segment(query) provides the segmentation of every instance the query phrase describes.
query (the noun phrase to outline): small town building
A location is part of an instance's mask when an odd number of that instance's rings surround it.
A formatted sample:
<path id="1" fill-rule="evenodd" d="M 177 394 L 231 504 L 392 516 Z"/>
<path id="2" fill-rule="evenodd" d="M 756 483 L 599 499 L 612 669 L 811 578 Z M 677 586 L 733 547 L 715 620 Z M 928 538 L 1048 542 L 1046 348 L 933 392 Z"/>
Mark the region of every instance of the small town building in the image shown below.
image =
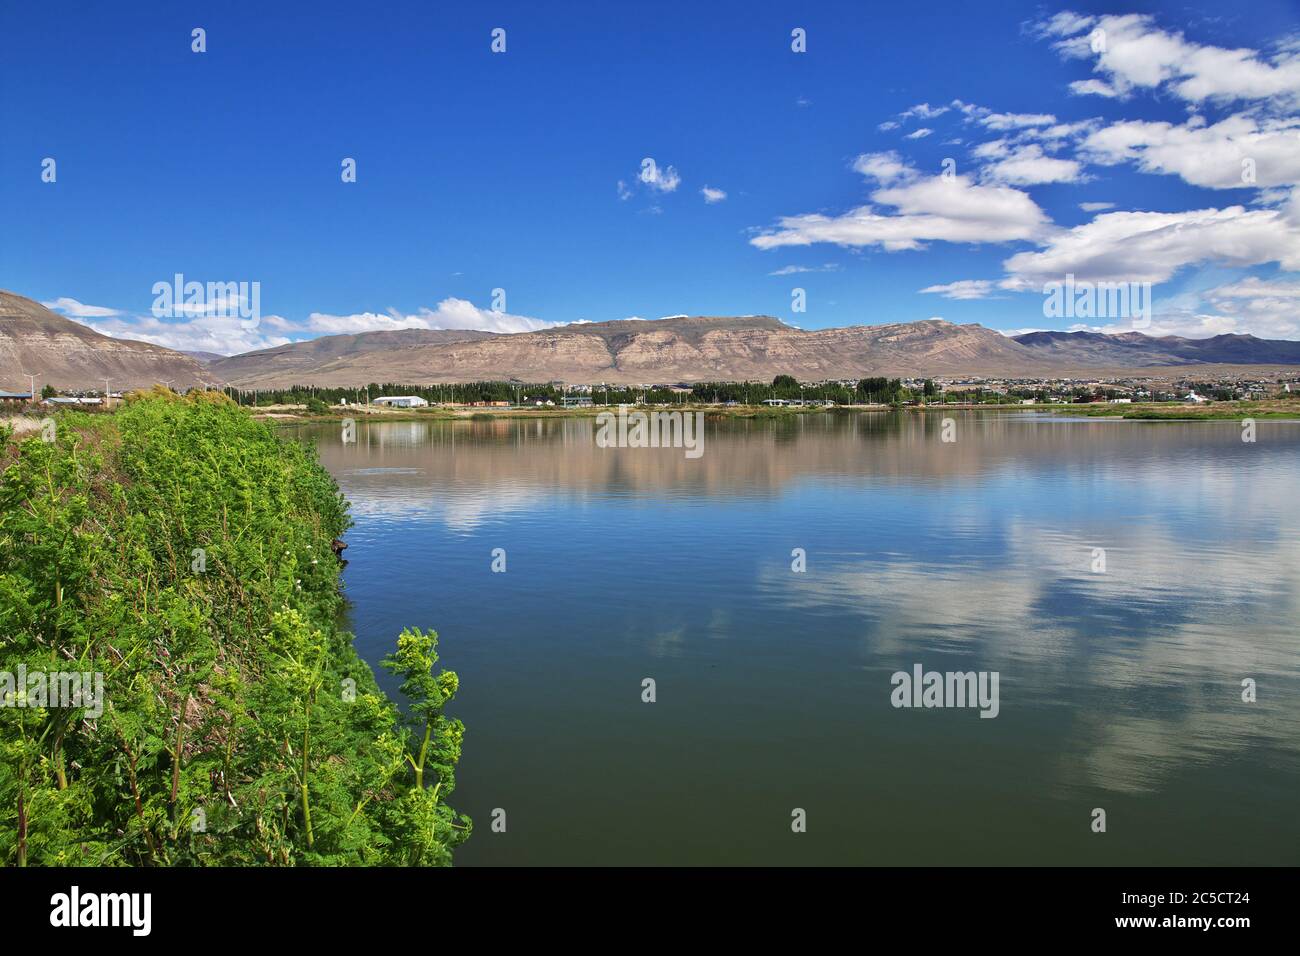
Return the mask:
<path id="1" fill-rule="evenodd" d="M 97 406 L 102 404 L 102 399 L 97 397 L 54 396 L 43 400 L 41 404 L 52 406 Z"/>
<path id="2" fill-rule="evenodd" d="M 11 392 L 0 391 L 0 404 L 9 405 L 24 405 L 30 403 L 33 397 L 31 393 Z"/>
<path id="3" fill-rule="evenodd" d="M 388 396 L 386 397 L 379 397 L 372 400 L 372 404 L 383 405 L 398 408 L 409 408 L 428 407 L 428 402 L 424 399 L 417 396 Z"/>

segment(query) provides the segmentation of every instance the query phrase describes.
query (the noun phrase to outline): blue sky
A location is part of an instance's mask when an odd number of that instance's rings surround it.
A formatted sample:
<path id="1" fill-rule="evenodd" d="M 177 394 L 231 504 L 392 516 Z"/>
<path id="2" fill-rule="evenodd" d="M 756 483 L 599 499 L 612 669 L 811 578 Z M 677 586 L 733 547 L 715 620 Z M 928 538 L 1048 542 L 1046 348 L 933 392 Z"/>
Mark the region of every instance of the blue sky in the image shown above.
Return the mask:
<path id="1" fill-rule="evenodd" d="M 1083 280 L 1152 282 L 1155 310 L 1151 333 L 1300 335 L 1300 7 L 1266 0 L 1234 12 L 1219 4 L 844 3 L 464 4 L 7 4 L 0 16 L 6 54 L 0 60 L 0 209 L 0 286 L 32 297 L 109 334 L 228 353 L 336 332 L 423 325 L 518 330 L 554 323 L 687 314 L 770 314 L 807 329 L 941 318 L 1004 329 L 1092 327 L 1120 331 L 1127 322 L 1044 317 L 1043 285 L 1072 274 Z M 182 273 L 187 280 L 260 283 L 260 323 L 203 313 L 155 317 L 153 285 Z M 492 29 L 505 29 L 505 53 L 492 53 Z M 206 30 L 206 52 L 192 52 L 193 28 Z M 356 160 L 356 182 L 341 181 L 343 159 Z M 806 31 L 806 53 L 792 50 L 794 28 Z M 794 288 L 805 290 L 806 312 L 792 312 Z M 55 182 L 42 181 L 45 159 L 54 159 Z"/>

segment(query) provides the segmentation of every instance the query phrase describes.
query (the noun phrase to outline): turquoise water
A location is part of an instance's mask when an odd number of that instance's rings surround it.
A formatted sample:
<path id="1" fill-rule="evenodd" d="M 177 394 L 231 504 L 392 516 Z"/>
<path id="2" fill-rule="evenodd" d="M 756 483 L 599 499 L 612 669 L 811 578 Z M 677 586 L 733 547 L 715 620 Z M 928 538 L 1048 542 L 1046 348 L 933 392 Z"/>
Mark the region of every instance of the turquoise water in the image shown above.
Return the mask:
<path id="1" fill-rule="evenodd" d="M 1239 424 L 1063 420 L 1031 414 L 955 412 L 956 442 L 942 442 L 938 415 L 873 413 L 706 423 L 704 455 L 692 461 L 679 449 L 597 448 L 591 419 L 361 424 L 355 444 L 342 444 L 339 425 L 303 427 L 353 505 L 345 583 L 359 651 L 375 664 L 407 624 L 437 629 L 444 663 L 462 678 L 454 712 L 468 727 L 454 804 L 475 818 L 475 835 L 458 853 L 458 864 L 1295 864 L 1300 862 L 1300 637 L 1300 495 L 1300 423 L 1262 422 L 1248 444 Z M 973 708 L 894 708 L 891 674 L 924 670 L 998 672 L 998 716 L 988 720 Z M 1106 833 L 1092 832 L 1094 808 L 1106 810 Z M 1256 702 L 1242 702 L 1245 678 L 1256 681 Z M 506 572 L 493 573 L 493 549 L 504 549 Z M 505 811 L 505 833 L 492 833 L 493 810 Z M 807 570 L 792 571 L 793 550 L 804 549 Z M 806 814 L 806 832 L 791 832 L 795 809 Z M 654 680 L 655 702 L 642 701 L 644 679 Z"/>

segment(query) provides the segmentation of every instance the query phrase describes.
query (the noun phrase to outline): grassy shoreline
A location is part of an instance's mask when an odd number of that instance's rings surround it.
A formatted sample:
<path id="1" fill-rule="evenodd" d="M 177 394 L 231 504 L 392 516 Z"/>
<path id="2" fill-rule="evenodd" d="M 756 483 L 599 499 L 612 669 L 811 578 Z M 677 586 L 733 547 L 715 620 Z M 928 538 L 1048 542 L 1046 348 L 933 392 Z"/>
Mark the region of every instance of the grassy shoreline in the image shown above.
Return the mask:
<path id="1" fill-rule="evenodd" d="M 637 406 L 638 410 L 700 412 L 712 419 L 782 419 L 806 415 L 896 412 L 903 413 L 947 413 L 972 411 L 1045 413 L 1073 417 L 1131 420 L 1207 421 L 1252 418 L 1262 420 L 1300 420 L 1300 397 L 1292 400 L 1272 399 L 1206 403 L 1202 405 L 1175 403 L 1159 403 L 1063 405 L 1045 404 L 937 404 L 894 407 L 879 405 L 782 407 L 697 405 Z M 475 421 L 594 418 L 602 412 L 614 411 L 617 407 L 561 408 L 456 409 L 436 408 L 417 410 L 334 410 L 325 414 L 312 414 L 303 408 L 283 406 L 249 410 L 253 417 L 279 426 L 337 422 L 350 418 L 360 422 Z"/>
<path id="2" fill-rule="evenodd" d="M 459 686 L 455 673 L 437 670 L 436 633 L 405 629 L 383 665 L 400 677 L 405 713 L 382 690 L 340 623 L 344 602 L 333 544 L 351 524 L 345 499 L 312 450 L 242 412 L 220 393 L 198 392 L 184 397 L 158 388 L 104 414 L 65 410 L 52 417 L 55 428 L 15 435 L 0 421 L 0 637 L 6 704 L 0 717 L 0 866 L 444 865 L 470 833 L 470 820 L 449 805 L 464 727 L 441 710 Z M 71 686 L 68 673 L 92 686 L 91 694 L 55 699 L 45 687 Z"/>

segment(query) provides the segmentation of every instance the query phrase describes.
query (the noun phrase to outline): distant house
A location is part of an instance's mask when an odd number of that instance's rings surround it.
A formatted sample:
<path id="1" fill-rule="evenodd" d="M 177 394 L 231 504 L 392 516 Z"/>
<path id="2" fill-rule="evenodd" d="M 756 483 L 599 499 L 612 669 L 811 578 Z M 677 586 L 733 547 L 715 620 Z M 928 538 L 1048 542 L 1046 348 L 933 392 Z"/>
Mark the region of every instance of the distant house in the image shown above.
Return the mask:
<path id="1" fill-rule="evenodd" d="M 563 396 L 562 401 L 563 407 L 569 408 L 576 407 L 593 407 L 593 400 L 587 396 Z"/>
<path id="2" fill-rule="evenodd" d="M 102 404 L 102 399 L 98 398 L 61 396 L 55 396 L 43 400 L 41 404 L 53 406 L 75 406 L 79 405 L 90 406 L 96 406 Z"/>
<path id="3" fill-rule="evenodd" d="M 1109 404 L 1131 404 L 1133 399 L 1129 398 L 1113 398 L 1109 400 Z"/>
<path id="4" fill-rule="evenodd" d="M 372 400 L 373 404 L 384 405 L 391 407 L 402 408 L 409 408 L 428 407 L 428 402 L 424 399 L 417 396 L 391 396 L 387 397 L 379 397 Z"/>
<path id="5" fill-rule="evenodd" d="M 24 405 L 31 402 L 33 397 L 31 393 L 15 393 L 0 391 L 0 404 L 13 405 Z"/>
<path id="6" fill-rule="evenodd" d="M 1205 397 L 1198 395 L 1194 390 L 1189 392 L 1186 400 L 1190 401 L 1197 404 L 1203 403 L 1207 401 Z"/>

